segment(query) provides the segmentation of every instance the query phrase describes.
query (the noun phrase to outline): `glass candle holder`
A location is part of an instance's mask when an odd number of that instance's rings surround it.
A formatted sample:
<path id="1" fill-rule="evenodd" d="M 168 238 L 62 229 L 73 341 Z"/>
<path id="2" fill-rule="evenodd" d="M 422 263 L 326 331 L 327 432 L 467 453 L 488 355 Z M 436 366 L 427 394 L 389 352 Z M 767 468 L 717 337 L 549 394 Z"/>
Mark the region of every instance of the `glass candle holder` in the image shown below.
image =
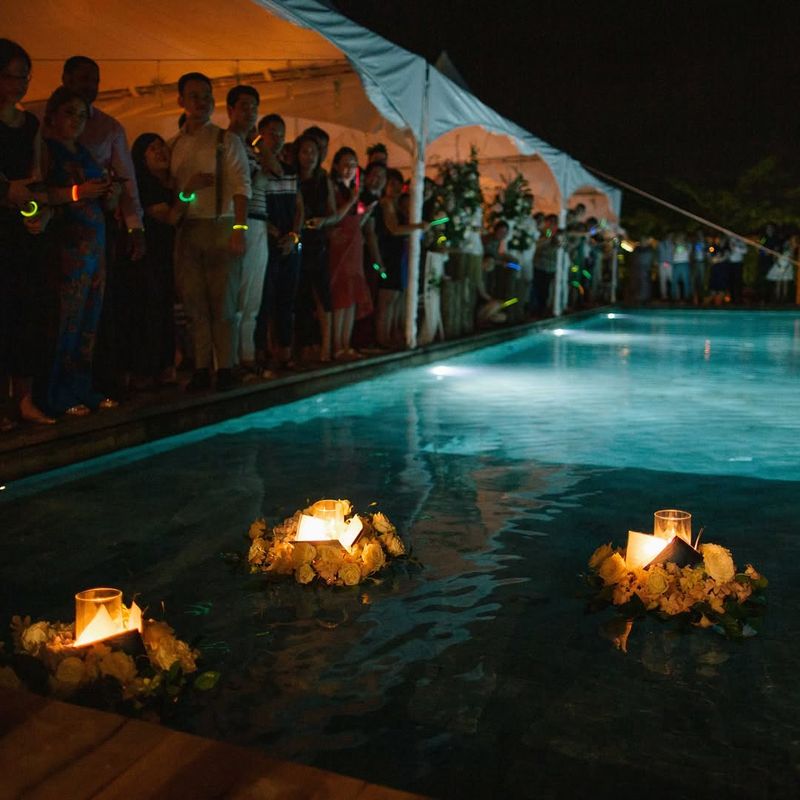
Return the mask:
<path id="1" fill-rule="evenodd" d="M 691 521 L 692 517 L 691 513 L 685 511 L 674 509 L 665 509 L 654 512 L 654 536 L 662 539 L 669 540 L 676 536 L 682 539 L 691 545 L 692 541 Z"/>
<path id="2" fill-rule="evenodd" d="M 76 611 L 75 622 L 75 641 L 80 642 L 83 638 L 95 640 L 123 631 L 122 604 L 122 590 L 111 588 L 95 588 L 78 592 L 75 596 Z"/>

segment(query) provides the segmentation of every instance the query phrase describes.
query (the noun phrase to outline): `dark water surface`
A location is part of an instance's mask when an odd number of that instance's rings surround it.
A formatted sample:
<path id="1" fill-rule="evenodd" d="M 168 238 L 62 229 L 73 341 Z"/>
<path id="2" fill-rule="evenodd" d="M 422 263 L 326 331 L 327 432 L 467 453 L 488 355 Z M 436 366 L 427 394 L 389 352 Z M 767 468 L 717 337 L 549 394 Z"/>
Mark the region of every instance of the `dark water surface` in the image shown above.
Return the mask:
<path id="1" fill-rule="evenodd" d="M 800 794 L 800 543 L 798 539 L 800 316 L 788 315 L 646 313 L 597 319 L 558 335 L 542 334 L 428 368 L 412 369 L 151 446 L 11 485 L 0 496 L 0 625 L 14 612 L 69 620 L 76 589 L 115 584 L 161 610 L 184 638 L 204 634 L 205 666 L 223 671 L 220 688 L 171 722 L 177 727 L 387 785 L 451 798 L 608 796 L 793 798 Z M 626 656 L 599 634 L 604 615 L 585 615 L 579 576 L 594 547 L 610 539 L 623 544 L 628 528 L 647 530 L 655 509 L 688 508 L 707 539 L 730 546 L 739 565 L 752 562 L 770 578 L 769 610 L 760 636 L 738 644 L 706 632 L 677 637 L 654 621 L 634 627 Z M 246 552 L 248 523 L 261 514 L 273 522 L 320 496 L 348 496 L 361 511 L 374 501 L 395 521 L 423 567 L 397 561 L 375 582 L 345 590 L 281 583 L 250 575 L 228 555 Z"/>

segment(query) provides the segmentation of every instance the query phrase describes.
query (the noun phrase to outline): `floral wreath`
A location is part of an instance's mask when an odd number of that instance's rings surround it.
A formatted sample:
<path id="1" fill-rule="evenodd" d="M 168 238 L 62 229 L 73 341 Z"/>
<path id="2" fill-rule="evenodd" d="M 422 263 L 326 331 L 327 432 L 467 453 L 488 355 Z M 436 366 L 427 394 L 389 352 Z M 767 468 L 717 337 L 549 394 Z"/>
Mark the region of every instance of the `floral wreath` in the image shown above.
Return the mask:
<path id="1" fill-rule="evenodd" d="M 307 584 L 318 579 L 329 585 L 354 586 L 383 568 L 389 559 L 404 556 L 407 550 L 393 523 L 381 512 L 356 516 L 363 527 L 353 545 L 345 546 L 335 540 L 320 542 L 296 541 L 302 518 L 314 514 L 319 504 L 334 502 L 340 504 L 343 521 L 347 523 L 356 518 L 349 500 L 327 501 L 321 500 L 288 518 L 270 531 L 265 519 L 258 519 L 251 524 L 249 531 L 251 542 L 248 557 L 251 572 L 294 576 L 296 583 Z"/>
<path id="2" fill-rule="evenodd" d="M 26 687 L 34 691 L 64 699 L 79 695 L 92 705 L 125 706 L 137 711 L 147 708 L 159 709 L 163 713 L 168 705 L 176 703 L 181 693 L 190 686 L 187 676 L 197 671 L 198 650 L 176 637 L 174 630 L 167 622 L 143 618 L 138 652 L 110 638 L 82 646 L 76 646 L 74 623 L 41 621 L 32 622 L 30 617 L 15 615 L 11 621 L 12 655 L 0 655 L 0 685 L 15 688 Z M 207 691 L 215 686 L 220 676 L 219 672 L 207 671 L 197 675 L 191 684 L 192 689 Z M 122 604 L 122 613 L 126 624 L 132 609 Z"/>
<path id="3" fill-rule="evenodd" d="M 595 591 L 587 609 L 593 612 L 611 606 L 627 620 L 627 625 L 619 629 L 613 638 L 617 647 L 625 651 L 633 620 L 649 614 L 662 620 L 679 623 L 684 630 L 694 627 L 709 628 L 726 637 L 740 639 L 756 635 L 765 610 L 766 600 L 763 593 L 769 582 L 749 563 L 741 573 L 737 571 L 731 552 L 721 545 L 708 543 L 699 547 L 700 563 L 681 566 L 671 561 L 652 563 L 640 568 L 633 568 L 625 561 L 625 549 L 605 544 L 596 549 L 588 563 L 591 574 L 587 576 L 589 585 Z"/>

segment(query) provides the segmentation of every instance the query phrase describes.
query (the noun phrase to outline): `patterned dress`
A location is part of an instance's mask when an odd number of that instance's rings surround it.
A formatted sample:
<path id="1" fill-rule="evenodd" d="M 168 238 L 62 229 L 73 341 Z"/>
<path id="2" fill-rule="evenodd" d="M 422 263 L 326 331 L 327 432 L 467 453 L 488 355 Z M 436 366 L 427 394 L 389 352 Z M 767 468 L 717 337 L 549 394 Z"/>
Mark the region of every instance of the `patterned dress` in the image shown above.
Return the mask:
<path id="1" fill-rule="evenodd" d="M 48 393 L 49 411 L 58 414 L 79 403 L 96 409 L 103 397 L 92 388 L 92 363 L 97 328 L 102 307 L 105 275 L 105 215 L 100 201 L 96 199 L 61 205 L 55 225 L 55 237 L 59 274 L 59 291 L 60 311 L 58 335 Z M 48 185 L 60 187 L 71 186 L 89 179 L 102 177 L 102 171 L 82 145 L 78 145 L 75 154 L 59 141 L 48 140 L 49 156 Z"/>

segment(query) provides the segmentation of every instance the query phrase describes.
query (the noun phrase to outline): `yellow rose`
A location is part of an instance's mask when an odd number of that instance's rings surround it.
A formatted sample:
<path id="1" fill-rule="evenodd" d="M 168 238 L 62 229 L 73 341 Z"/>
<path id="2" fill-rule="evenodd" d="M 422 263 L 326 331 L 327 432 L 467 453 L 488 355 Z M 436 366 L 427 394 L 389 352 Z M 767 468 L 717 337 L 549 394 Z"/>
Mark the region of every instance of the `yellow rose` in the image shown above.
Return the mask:
<path id="1" fill-rule="evenodd" d="M 42 647 L 51 637 L 51 632 L 49 623 L 45 621 L 39 621 L 25 628 L 21 634 L 21 645 L 24 651 L 31 655 L 37 655 Z"/>
<path id="2" fill-rule="evenodd" d="M 263 518 L 259 518 L 252 523 L 249 529 L 248 534 L 251 539 L 256 539 L 266 537 L 268 532 L 268 527 L 266 522 Z"/>
<path id="3" fill-rule="evenodd" d="M 612 585 L 618 583 L 628 572 L 627 566 L 625 561 L 619 553 L 615 553 L 605 559 L 600 566 L 598 573 L 602 579 L 605 585 Z"/>
<path id="4" fill-rule="evenodd" d="M 293 544 L 292 563 L 295 569 L 305 564 L 310 564 L 315 558 L 317 553 L 316 549 L 312 544 L 305 542 L 301 542 Z"/>
<path id="5" fill-rule="evenodd" d="M 340 547 L 329 545 L 325 545 L 318 548 L 317 557 L 314 561 L 314 567 L 319 576 L 328 583 L 333 583 L 343 562 L 344 552 Z"/>
<path id="6" fill-rule="evenodd" d="M 669 586 L 669 580 L 666 573 L 662 570 L 657 568 L 652 568 L 648 570 L 647 579 L 645 583 L 645 591 L 647 595 L 656 596 L 664 594 Z"/>
<path id="7" fill-rule="evenodd" d="M 701 546 L 705 570 L 712 579 L 719 583 L 723 583 L 732 580 L 735 574 L 735 566 L 730 551 L 719 545 L 708 543 Z"/>
<path id="8" fill-rule="evenodd" d="M 381 545 L 377 542 L 371 542 L 364 547 L 362 555 L 362 574 L 366 576 L 382 568 L 385 564 L 385 556 Z"/>
<path id="9" fill-rule="evenodd" d="M 590 558 L 588 564 L 591 570 L 597 570 L 604 560 L 614 554 L 614 550 L 610 543 L 602 545 L 596 549 Z"/>
<path id="10" fill-rule="evenodd" d="M 167 623 L 148 620 L 144 628 L 143 638 L 149 659 L 154 666 L 160 669 L 169 670 L 175 661 L 179 663 L 184 672 L 193 672 L 196 668 L 195 660 L 198 654 L 189 648 L 188 644 L 176 638 L 173 629 Z"/>
<path id="11" fill-rule="evenodd" d="M 402 539 L 394 532 L 381 534 L 379 538 L 384 547 L 389 554 L 394 557 L 402 556 L 405 552 L 405 548 Z"/>
<path id="12" fill-rule="evenodd" d="M 74 656 L 70 656 L 61 661 L 55 673 L 55 678 L 61 683 L 77 685 L 80 684 L 86 674 L 85 665 L 81 658 Z"/>
<path id="13" fill-rule="evenodd" d="M 307 584 L 314 580 L 316 574 L 312 566 L 308 563 L 303 563 L 295 570 L 295 580 L 301 584 Z"/>
<path id="14" fill-rule="evenodd" d="M 290 574 L 294 571 L 293 558 L 293 544 L 289 542 L 275 542 L 270 548 L 268 555 L 268 570 L 280 574 Z"/>
<path id="15" fill-rule="evenodd" d="M 255 538 L 252 542 L 248 554 L 248 562 L 251 564 L 259 565 L 263 564 L 267 557 L 268 547 L 266 540 L 262 538 Z"/>
<path id="16" fill-rule="evenodd" d="M 372 525 L 378 533 L 391 533 L 395 532 L 396 528 L 382 512 L 377 512 L 372 515 Z"/>
<path id="17" fill-rule="evenodd" d="M 361 570 L 358 564 L 352 563 L 345 563 L 340 568 L 338 572 L 338 577 L 344 585 L 351 586 L 359 584 L 361 580 Z"/>
<path id="18" fill-rule="evenodd" d="M 102 659 L 99 664 L 100 674 L 116 678 L 123 686 L 131 682 L 136 677 L 137 673 L 136 667 L 132 657 L 121 651 L 112 651 Z"/>

